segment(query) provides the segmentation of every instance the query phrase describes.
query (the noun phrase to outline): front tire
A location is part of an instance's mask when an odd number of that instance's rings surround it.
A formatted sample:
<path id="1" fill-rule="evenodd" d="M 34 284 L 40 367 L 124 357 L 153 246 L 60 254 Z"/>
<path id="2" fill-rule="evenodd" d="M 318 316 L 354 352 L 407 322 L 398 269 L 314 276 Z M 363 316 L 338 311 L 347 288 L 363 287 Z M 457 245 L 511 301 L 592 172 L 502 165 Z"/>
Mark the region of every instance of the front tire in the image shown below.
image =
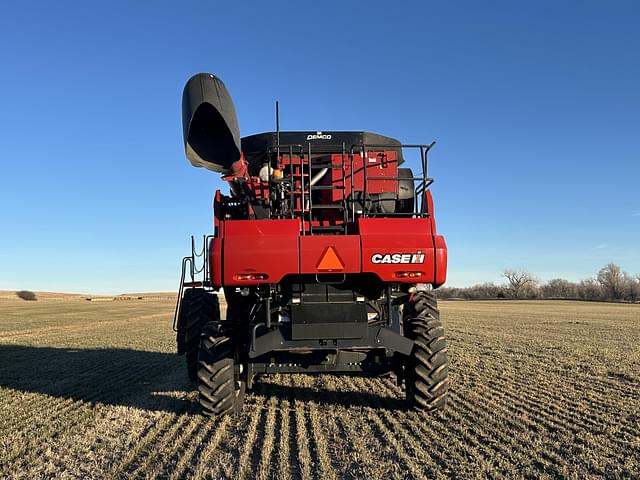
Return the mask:
<path id="1" fill-rule="evenodd" d="M 448 393 L 448 372 L 449 366 L 444 329 L 440 321 L 436 298 L 433 292 L 416 292 L 409 304 L 405 316 L 405 334 L 414 341 L 414 348 L 405 365 L 406 396 L 409 403 L 414 409 L 434 412 L 443 409 L 446 405 Z"/>
<path id="2" fill-rule="evenodd" d="M 202 329 L 207 322 L 216 322 L 220 320 L 220 308 L 217 294 L 215 292 L 211 293 L 201 288 L 192 288 L 185 291 L 180 308 L 177 333 L 178 354 L 184 354 L 186 358 L 187 370 L 189 379 L 193 382 L 197 381 L 198 361 L 198 353 Z"/>
<path id="3" fill-rule="evenodd" d="M 244 399 L 246 384 L 242 379 L 235 347 L 233 343 L 233 336 L 221 331 L 219 323 L 207 323 L 203 329 L 200 344 L 198 358 L 198 370 L 197 374 L 198 380 L 199 400 L 204 416 L 213 417 L 240 412 Z"/>

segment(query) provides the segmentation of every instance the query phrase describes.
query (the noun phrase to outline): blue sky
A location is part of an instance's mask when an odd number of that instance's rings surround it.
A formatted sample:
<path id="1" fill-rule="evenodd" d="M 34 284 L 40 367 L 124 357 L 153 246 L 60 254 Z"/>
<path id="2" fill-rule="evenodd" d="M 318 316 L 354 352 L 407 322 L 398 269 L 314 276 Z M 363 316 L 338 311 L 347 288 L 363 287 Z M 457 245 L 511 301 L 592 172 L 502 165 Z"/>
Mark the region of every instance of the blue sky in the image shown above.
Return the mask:
<path id="1" fill-rule="evenodd" d="M 0 13 L 0 288 L 109 293 L 176 289 L 181 258 L 189 249 L 189 235 L 211 232 L 211 197 L 221 183 L 213 172 L 192 168 L 185 158 L 181 138 L 180 98 L 184 83 L 194 72 L 212 71 L 225 81 L 235 101 L 242 135 L 273 129 L 273 100 L 280 99 L 283 130 L 371 130 L 409 142 L 438 142 L 431 156 L 438 226 L 449 246 L 449 285 L 462 286 L 485 281 L 499 281 L 504 267 L 525 267 L 545 280 L 559 275 L 573 280 L 593 275 L 610 260 L 632 273 L 640 273 L 640 4 L 636 2 L 257 2 L 253 5 L 217 6 L 217 2 L 24 2 L 3 2 Z"/>

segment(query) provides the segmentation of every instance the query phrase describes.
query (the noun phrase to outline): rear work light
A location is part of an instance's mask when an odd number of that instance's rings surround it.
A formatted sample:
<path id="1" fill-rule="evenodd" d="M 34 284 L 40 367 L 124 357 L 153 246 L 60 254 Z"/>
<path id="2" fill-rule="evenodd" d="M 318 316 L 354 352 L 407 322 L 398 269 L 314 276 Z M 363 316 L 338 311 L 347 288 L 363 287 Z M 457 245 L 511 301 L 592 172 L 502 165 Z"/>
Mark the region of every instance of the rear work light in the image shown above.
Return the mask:
<path id="1" fill-rule="evenodd" d="M 394 273 L 397 278 L 418 278 L 423 276 L 425 272 L 417 271 L 399 271 Z"/>
<path id="2" fill-rule="evenodd" d="M 237 274 L 233 276 L 234 280 L 239 281 L 248 281 L 261 280 L 265 280 L 269 278 L 269 275 L 265 273 L 252 273 L 250 274 Z"/>

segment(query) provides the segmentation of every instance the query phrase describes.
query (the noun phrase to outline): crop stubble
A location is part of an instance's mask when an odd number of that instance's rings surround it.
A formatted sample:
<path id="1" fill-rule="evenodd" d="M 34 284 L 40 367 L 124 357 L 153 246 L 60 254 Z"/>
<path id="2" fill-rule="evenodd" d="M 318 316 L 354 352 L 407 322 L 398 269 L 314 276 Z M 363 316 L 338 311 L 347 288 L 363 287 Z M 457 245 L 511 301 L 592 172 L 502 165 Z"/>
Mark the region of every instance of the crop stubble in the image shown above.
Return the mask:
<path id="1" fill-rule="evenodd" d="M 196 396 L 185 377 L 183 359 L 173 354 L 172 299 L 92 303 L 80 301 L 0 302 L 0 478 L 64 477 L 75 478 L 183 478 L 189 476 L 219 478 L 414 478 L 456 476 L 484 478 L 488 476 L 639 477 L 640 465 L 640 306 L 573 302 L 441 302 L 441 309 L 449 340 L 451 395 L 446 413 L 430 415 L 405 410 L 402 391 L 391 378 L 365 378 L 346 376 L 263 376 L 247 399 L 242 415 L 211 420 L 198 415 Z"/>

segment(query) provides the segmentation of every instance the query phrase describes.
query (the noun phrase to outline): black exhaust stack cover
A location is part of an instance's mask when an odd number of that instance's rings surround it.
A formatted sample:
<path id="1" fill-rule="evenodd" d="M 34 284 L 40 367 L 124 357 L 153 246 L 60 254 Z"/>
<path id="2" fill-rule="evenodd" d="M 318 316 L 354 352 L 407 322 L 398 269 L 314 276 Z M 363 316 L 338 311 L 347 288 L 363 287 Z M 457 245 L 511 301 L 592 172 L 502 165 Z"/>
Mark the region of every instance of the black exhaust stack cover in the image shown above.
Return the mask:
<path id="1" fill-rule="evenodd" d="M 194 167 L 203 167 L 216 172 L 227 173 L 232 163 L 239 159 L 241 150 L 239 129 L 234 105 L 227 89 L 222 81 L 211 73 L 199 73 L 190 78 L 184 88 L 182 100 L 183 134 L 186 155 Z"/>

